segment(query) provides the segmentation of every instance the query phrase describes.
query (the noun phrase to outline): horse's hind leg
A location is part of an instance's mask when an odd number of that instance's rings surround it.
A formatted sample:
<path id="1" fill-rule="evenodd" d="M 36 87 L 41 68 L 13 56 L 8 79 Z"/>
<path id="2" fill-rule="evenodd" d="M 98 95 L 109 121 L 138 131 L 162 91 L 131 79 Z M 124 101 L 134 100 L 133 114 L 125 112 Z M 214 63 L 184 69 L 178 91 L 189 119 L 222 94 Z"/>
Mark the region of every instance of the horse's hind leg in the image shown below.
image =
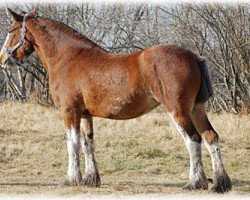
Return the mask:
<path id="1" fill-rule="evenodd" d="M 170 115 L 174 122 L 177 129 L 183 138 L 186 146 L 190 155 L 190 163 L 189 180 L 187 184 L 182 188 L 185 189 L 192 190 L 195 189 L 208 189 L 208 184 L 207 179 L 203 170 L 202 160 L 201 155 L 201 141 L 202 139 L 200 135 L 195 128 L 190 117 L 190 116 L 189 112 L 185 112 L 182 108 L 178 110 L 174 110 L 174 111 L 170 113 Z"/>
<path id="2" fill-rule="evenodd" d="M 193 122 L 194 120 L 195 125 L 202 136 L 204 140 L 206 148 L 207 148 L 210 154 L 212 162 L 213 174 L 213 184 L 212 190 L 216 192 L 222 193 L 231 190 L 232 186 L 231 181 L 226 171 L 225 171 L 220 150 L 219 140 L 219 136 L 213 128 L 208 119 L 205 110 L 205 104 L 203 103 L 201 104 L 195 104 L 192 114 Z"/>
<path id="3" fill-rule="evenodd" d="M 83 179 L 83 184 L 90 187 L 98 187 L 101 185 L 101 181 L 94 154 L 94 150 L 93 137 L 94 136 L 93 131 L 93 121 L 92 117 L 86 117 L 82 119 L 81 124 L 82 128 L 81 137 L 81 143 L 83 152 L 85 156 L 85 175 Z"/>

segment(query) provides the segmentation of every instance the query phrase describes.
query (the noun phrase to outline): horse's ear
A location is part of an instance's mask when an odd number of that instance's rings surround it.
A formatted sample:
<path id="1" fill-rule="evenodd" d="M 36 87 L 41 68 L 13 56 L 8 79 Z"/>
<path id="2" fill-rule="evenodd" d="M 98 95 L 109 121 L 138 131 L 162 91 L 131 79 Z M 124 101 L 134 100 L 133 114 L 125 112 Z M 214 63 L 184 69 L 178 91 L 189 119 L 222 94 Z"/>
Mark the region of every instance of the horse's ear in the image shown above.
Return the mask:
<path id="1" fill-rule="evenodd" d="M 38 9 L 35 7 L 35 9 L 34 7 L 30 13 L 34 15 L 35 16 L 37 16 Z"/>
<path id="2" fill-rule="evenodd" d="M 14 21 L 22 21 L 23 20 L 23 16 L 20 15 L 12 11 L 11 9 L 7 8 L 6 10 L 7 16 L 8 16 Z"/>

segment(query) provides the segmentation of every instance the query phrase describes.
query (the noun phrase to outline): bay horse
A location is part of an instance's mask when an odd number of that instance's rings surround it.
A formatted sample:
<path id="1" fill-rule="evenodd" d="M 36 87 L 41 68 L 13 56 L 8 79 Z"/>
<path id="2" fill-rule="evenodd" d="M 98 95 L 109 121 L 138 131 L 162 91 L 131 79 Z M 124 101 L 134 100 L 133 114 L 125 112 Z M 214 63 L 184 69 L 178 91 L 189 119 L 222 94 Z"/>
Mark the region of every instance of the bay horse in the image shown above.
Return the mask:
<path id="1" fill-rule="evenodd" d="M 211 156 L 213 172 L 213 184 L 212 191 L 222 193 L 230 190 L 232 186 L 230 178 L 225 170 L 221 154 L 218 135 L 207 118 L 205 107 L 205 103 L 212 94 L 212 88 L 207 67 L 204 61 L 190 51 L 180 47 L 172 45 L 162 44 L 129 54 L 116 54 L 110 53 L 78 32 L 64 24 L 50 19 L 38 16 L 34 10 L 24 15 L 20 15 L 8 9 L 9 14 L 14 22 L 8 29 L 8 34 L 0 54 L 0 63 L 3 68 L 18 63 L 35 51 L 49 75 L 49 82 L 51 94 L 55 104 L 61 111 L 66 128 L 68 157 L 68 164 L 67 177 L 63 184 L 72 186 L 85 185 L 91 187 L 99 187 L 101 183 L 99 172 L 94 154 L 93 137 L 93 117 L 123 120 L 138 117 L 150 111 L 161 104 L 170 115 L 178 131 L 183 138 L 187 149 L 190 155 L 190 164 L 189 179 L 184 188 L 189 190 L 198 189 L 208 189 L 208 181 L 203 169 L 201 150 L 202 138 Z M 83 177 L 80 170 L 80 151 L 82 147 L 85 157 L 85 174 Z"/>

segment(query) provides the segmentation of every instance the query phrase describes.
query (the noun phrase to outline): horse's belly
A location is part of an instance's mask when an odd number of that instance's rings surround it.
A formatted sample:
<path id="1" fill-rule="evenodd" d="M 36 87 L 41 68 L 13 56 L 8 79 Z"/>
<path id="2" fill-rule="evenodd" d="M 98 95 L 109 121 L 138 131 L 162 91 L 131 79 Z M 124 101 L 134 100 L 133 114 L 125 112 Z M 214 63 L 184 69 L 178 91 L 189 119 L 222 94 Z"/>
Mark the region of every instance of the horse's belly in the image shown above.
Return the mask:
<path id="1" fill-rule="evenodd" d="M 92 109 L 88 109 L 91 115 L 104 118 L 115 119 L 129 119 L 133 118 L 138 117 L 150 111 L 159 105 L 159 104 L 152 96 L 148 97 L 144 97 L 137 96 L 130 98 L 126 99 L 116 98 L 108 100 L 110 101 L 105 101 L 101 104 Z"/>

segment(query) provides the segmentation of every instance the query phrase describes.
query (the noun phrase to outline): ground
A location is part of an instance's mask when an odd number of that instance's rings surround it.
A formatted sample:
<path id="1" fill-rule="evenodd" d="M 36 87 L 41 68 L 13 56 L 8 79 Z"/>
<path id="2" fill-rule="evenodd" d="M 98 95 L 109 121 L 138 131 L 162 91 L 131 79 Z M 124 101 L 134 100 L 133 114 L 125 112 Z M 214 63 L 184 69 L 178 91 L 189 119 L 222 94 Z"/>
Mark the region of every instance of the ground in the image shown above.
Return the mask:
<path id="1" fill-rule="evenodd" d="M 0 108 L 0 195 L 7 194 L 69 195 L 92 194 L 98 195 L 111 194 L 125 195 L 138 194 L 181 194 L 211 194 L 207 191 L 184 192 L 180 189 L 187 182 L 189 166 L 189 157 L 183 141 L 167 114 L 162 109 L 158 109 L 136 119 L 121 121 L 110 120 L 95 118 L 94 123 L 96 156 L 102 180 L 102 186 L 98 188 L 74 187 L 63 187 L 57 186 L 65 179 L 67 170 L 67 155 L 65 129 L 60 115 L 60 111 L 55 108 L 49 108 L 33 103 L 1 102 Z M 239 116 L 227 113 L 215 114 L 209 113 L 209 117 L 216 130 L 220 134 L 221 148 L 224 159 L 225 166 L 233 182 L 233 189 L 232 194 L 250 194 L 250 116 Z M 211 163 L 209 155 L 203 143 L 202 149 L 204 166 L 207 177 L 211 177 Z M 82 171 L 84 170 L 84 160 L 81 159 Z"/>

